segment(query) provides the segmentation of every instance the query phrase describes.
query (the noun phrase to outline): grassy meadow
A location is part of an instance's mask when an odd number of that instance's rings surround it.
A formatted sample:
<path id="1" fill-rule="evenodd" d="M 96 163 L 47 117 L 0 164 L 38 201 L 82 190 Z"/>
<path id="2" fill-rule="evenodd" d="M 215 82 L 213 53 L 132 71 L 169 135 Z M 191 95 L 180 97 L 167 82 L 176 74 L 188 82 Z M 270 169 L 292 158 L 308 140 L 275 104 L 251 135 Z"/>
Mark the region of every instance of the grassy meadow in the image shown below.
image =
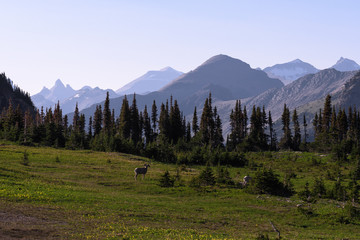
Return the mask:
<path id="1" fill-rule="evenodd" d="M 25 147 L 2 141 L 0 145 L 0 238 L 47 239 L 255 239 L 262 234 L 272 239 L 278 238 L 269 221 L 273 223 L 280 232 L 282 239 L 360 239 L 360 219 L 349 217 L 345 202 L 326 199 L 320 199 L 312 203 L 303 202 L 297 195 L 288 198 L 266 195 L 253 195 L 237 187 L 224 187 L 220 186 L 199 188 L 188 187 L 192 176 L 197 176 L 204 167 L 198 166 L 181 166 L 152 162 L 145 179 L 138 177 L 138 181 L 134 181 L 134 168 L 143 166 L 148 159 L 126 154 L 97 152 L 86 150 L 68 150 L 40 147 Z M 236 182 L 240 182 L 245 175 L 253 175 L 257 167 L 270 166 L 283 180 L 284 174 L 292 174 L 294 187 L 297 192 L 303 190 L 306 182 L 311 186 L 316 177 L 323 176 L 327 188 L 331 188 L 334 182 L 329 175 L 341 174 L 345 176 L 351 171 L 354 164 L 348 163 L 339 166 L 329 156 L 310 153 L 282 152 L 272 153 L 246 153 L 249 164 L 244 168 L 229 168 L 231 176 Z M 159 186 L 159 178 L 167 169 L 174 177 L 178 168 L 181 178 L 175 187 L 165 188 Z M 24 151 L 28 152 L 28 161 L 24 160 Z"/>

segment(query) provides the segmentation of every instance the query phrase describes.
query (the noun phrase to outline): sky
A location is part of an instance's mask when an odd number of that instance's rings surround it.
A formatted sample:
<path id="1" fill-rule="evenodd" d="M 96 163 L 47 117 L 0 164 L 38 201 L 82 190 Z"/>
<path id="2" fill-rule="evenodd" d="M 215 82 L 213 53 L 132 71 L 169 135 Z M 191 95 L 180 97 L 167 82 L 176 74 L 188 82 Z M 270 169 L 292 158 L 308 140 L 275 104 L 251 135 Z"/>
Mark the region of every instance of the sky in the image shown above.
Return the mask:
<path id="1" fill-rule="evenodd" d="M 15 84 L 32 95 L 38 93 L 44 86 L 51 88 L 58 78 L 65 84 L 70 84 L 75 90 L 87 86 L 116 90 L 150 70 L 159 70 L 167 66 L 188 73 L 214 55 L 225 54 L 248 63 L 254 68 L 262 68 L 291 61 L 298 58 L 320 69 L 331 67 L 341 57 L 350 58 L 360 64 L 360 13 L 360 1 L 356 0 L 310 0 L 262 0 L 183 0 L 179 1 L 159 0 L 37 0 L 0 0 L 0 72 L 4 72 Z"/>

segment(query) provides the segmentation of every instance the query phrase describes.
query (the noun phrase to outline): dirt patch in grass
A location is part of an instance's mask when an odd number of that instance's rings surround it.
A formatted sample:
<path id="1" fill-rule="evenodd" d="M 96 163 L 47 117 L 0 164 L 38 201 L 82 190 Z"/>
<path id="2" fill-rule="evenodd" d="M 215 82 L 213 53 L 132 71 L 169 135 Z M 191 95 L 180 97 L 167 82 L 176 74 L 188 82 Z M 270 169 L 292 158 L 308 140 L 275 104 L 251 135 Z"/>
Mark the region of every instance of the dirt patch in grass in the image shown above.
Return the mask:
<path id="1" fill-rule="evenodd" d="M 0 200 L 1 205 L 0 208 L 0 239 L 62 239 L 67 237 L 63 235 L 64 231 L 69 227 L 67 223 L 59 219 L 63 217 L 59 215 L 60 210 L 48 208 L 30 206 L 22 204 L 9 204 Z"/>

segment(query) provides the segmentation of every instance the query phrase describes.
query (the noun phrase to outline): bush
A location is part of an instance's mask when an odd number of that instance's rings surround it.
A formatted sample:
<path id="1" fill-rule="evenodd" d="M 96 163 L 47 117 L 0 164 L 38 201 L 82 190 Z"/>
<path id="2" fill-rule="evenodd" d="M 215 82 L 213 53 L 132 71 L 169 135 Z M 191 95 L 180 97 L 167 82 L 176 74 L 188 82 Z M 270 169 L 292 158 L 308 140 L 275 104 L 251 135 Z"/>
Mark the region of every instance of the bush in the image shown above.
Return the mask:
<path id="1" fill-rule="evenodd" d="M 162 175 L 161 176 L 161 177 L 159 181 L 159 186 L 164 187 L 173 187 L 174 185 L 175 179 L 171 177 L 169 172 L 168 170 Z"/>
<path id="2" fill-rule="evenodd" d="M 27 151 L 25 150 L 23 154 L 22 164 L 25 166 L 29 166 L 29 155 Z"/>
<path id="3" fill-rule="evenodd" d="M 220 164 L 223 165 L 229 165 L 235 167 L 243 167 L 247 165 L 248 163 L 248 162 L 243 154 L 235 152 L 229 152 L 225 151 L 227 152 L 222 152 L 220 155 Z"/>
<path id="4" fill-rule="evenodd" d="M 309 189 L 309 184 L 307 181 L 305 184 L 304 190 L 298 192 L 298 195 L 300 199 L 307 202 L 311 202 L 311 191 Z"/>
<path id="5" fill-rule="evenodd" d="M 329 198 L 331 198 L 335 200 L 344 201 L 347 199 L 347 194 L 346 190 L 342 184 L 341 180 L 339 177 L 338 179 L 335 183 L 332 189 L 329 193 Z"/>
<path id="6" fill-rule="evenodd" d="M 315 197 L 321 197 L 319 198 L 326 196 L 326 190 L 324 182 L 322 178 L 315 178 L 314 187 L 313 185 L 312 194 Z"/>
<path id="7" fill-rule="evenodd" d="M 218 184 L 233 185 L 234 185 L 234 182 L 230 176 L 228 169 L 220 166 L 218 166 L 217 173 L 216 181 Z"/>
<path id="8" fill-rule="evenodd" d="M 248 188 L 247 189 L 250 193 L 257 194 L 268 194 L 282 196 L 291 196 L 293 193 L 291 189 L 290 189 L 281 182 L 280 183 L 279 177 L 278 175 L 274 173 L 272 169 L 267 170 L 263 168 L 264 169 L 261 169 L 256 172 L 254 177 L 250 183 Z"/>
<path id="9" fill-rule="evenodd" d="M 210 166 L 208 164 L 205 169 L 201 172 L 199 176 L 192 178 L 190 185 L 191 187 L 195 187 L 200 188 L 198 187 L 214 186 L 216 182 L 215 179 L 213 172 Z"/>

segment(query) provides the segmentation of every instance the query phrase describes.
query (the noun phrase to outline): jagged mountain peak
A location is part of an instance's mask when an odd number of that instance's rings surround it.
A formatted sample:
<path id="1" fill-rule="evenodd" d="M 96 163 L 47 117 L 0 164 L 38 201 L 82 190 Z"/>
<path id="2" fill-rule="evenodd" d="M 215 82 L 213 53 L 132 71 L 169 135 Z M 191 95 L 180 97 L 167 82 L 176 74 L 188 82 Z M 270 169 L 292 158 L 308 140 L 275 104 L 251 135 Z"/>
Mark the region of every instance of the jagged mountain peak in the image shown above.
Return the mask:
<path id="1" fill-rule="evenodd" d="M 360 70 L 360 65 L 359 65 L 353 60 L 347 58 L 341 57 L 340 58 L 336 63 L 336 64 L 331 67 L 339 71 L 353 71 Z"/>
<path id="2" fill-rule="evenodd" d="M 55 84 L 53 88 L 57 88 L 62 87 L 60 88 L 65 88 L 65 86 L 60 79 L 57 79 L 55 82 Z"/>

